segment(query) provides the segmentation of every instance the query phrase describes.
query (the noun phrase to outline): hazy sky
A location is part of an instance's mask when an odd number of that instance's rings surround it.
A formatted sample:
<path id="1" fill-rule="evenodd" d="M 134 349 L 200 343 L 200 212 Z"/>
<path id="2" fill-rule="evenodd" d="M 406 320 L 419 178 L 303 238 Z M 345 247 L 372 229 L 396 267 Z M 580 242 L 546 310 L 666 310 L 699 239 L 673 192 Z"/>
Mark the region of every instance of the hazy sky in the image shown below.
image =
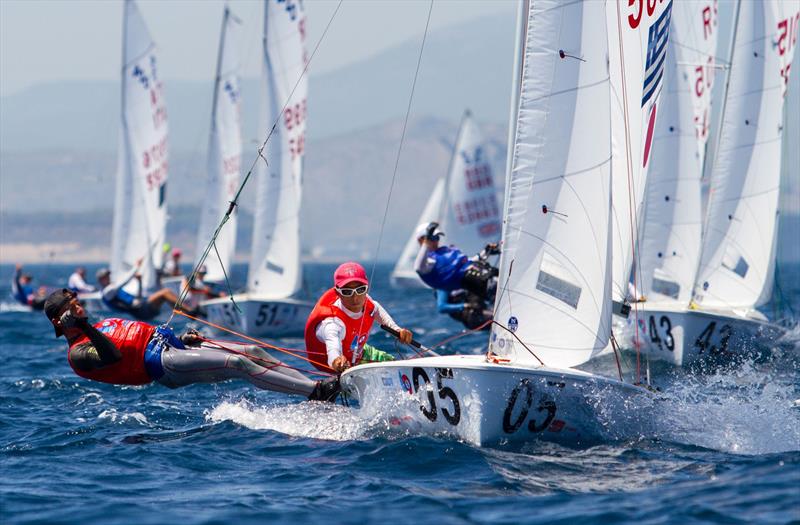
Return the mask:
<path id="1" fill-rule="evenodd" d="M 7 95 L 35 84 L 57 80 L 118 79 L 121 50 L 122 0 L 0 0 L 0 96 Z M 345 0 L 312 66 L 314 73 L 324 72 L 367 57 L 409 38 L 421 35 L 424 28 L 429 4 L 427 0 Z M 165 78 L 200 80 L 213 76 L 223 5 L 223 0 L 139 0 L 138 5 L 159 48 Z M 512 18 L 515 13 L 515 0 L 435 0 L 431 28 L 439 28 L 491 13 L 506 12 Z M 258 76 L 260 65 L 258 51 L 262 26 L 263 1 L 259 0 L 231 0 L 230 7 L 243 21 L 243 55 L 246 61 L 244 76 Z M 304 0 L 309 17 L 309 50 L 316 43 L 337 5 L 338 0 Z"/>

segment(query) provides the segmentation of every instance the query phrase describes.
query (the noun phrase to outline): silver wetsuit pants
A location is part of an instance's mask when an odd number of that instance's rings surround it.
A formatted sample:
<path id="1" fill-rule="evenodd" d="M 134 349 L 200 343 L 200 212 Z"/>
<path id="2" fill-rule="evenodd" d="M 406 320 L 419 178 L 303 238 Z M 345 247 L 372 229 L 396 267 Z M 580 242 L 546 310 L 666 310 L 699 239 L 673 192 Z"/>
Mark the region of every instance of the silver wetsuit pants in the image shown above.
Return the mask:
<path id="1" fill-rule="evenodd" d="M 166 345 L 161 354 L 161 363 L 165 374 L 156 381 L 170 388 L 176 388 L 195 383 L 216 383 L 231 379 L 244 379 L 260 389 L 309 396 L 317 383 L 300 372 L 286 366 L 263 349 L 256 346 L 225 342 L 224 347 L 211 343 L 204 343 L 199 347 L 189 347 L 182 349 Z"/>

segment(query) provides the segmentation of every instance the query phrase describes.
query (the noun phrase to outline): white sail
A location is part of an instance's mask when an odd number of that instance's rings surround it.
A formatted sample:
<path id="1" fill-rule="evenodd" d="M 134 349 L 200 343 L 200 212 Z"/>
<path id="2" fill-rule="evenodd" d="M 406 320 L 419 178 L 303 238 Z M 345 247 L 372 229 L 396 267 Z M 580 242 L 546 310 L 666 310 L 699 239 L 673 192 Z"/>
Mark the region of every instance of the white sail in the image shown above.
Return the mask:
<path id="1" fill-rule="evenodd" d="M 134 1 L 126 0 L 124 6 L 122 88 L 122 119 L 116 193 L 115 197 L 111 263 L 112 277 L 119 278 L 142 258 L 142 284 L 145 290 L 152 290 L 157 284 L 156 268 L 160 268 L 163 261 L 162 245 L 164 241 L 167 215 L 165 202 L 168 167 L 168 127 L 163 85 L 161 80 L 155 45 Z"/>
<path id="2" fill-rule="evenodd" d="M 762 2 L 741 1 L 732 54 L 730 75 L 719 147 L 712 172 L 708 214 L 701 263 L 695 286 L 695 301 L 703 307 L 720 308 L 751 308 L 767 300 L 773 266 L 781 166 L 781 144 L 783 136 L 783 110 L 791 63 L 797 41 L 798 22 L 800 18 L 800 0 L 770 0 Z"/>
<path id="3" fill-rule="evenodd" d="M 201 213 L 197 245 L 198 252 L 196 260 L 201 256 L 229 205 L 234 198 L 239 185 L 242 147 L 241 126 L 241 114 L 238 47 L 240 23 L 227 7 L 224 11 L 215 80 L 208 158 L 208 172 L 206 194 Z M 225 277 L 223 268 L 228 269 L 235 250 L 237 213 L 233 213 L 215 241 L 216 251 L 212 249 L 205 262 L 207 269 L 206 282 L 222 282 Z"/>
<path id="4" fill-rule="evenodd" d="M 420 287 L 425 287 L 424 283 L 419 278 L 414 269 L 414 262 L 420 248 L 415 230 L 409 238 L 392 272 L 391 277 L 393 283 L 400 284 L 401 280 L 404 285 L 412 283 L 418 283 Z M 437 180 L 432 192 L 418 221 L 418 224 L 435 221 L 439 219 L 439 214 L 442 206 L 445 181 L 443 177 Z"/>
<path id="5" fill-rule="evenodd" d="M 498 241 L 501 233 L 500 211 L 496 195 L 496 188 L 486 148 L 479 129 L 470 112 L 466 111 L 461 123 L 446 179 L 437 182 L 418 223 L 437 221 L 446 235 L 444 242 L 455 246 L 468 255 L 476 254 L 488 243 Z M 406 284 L 416 276 L 412 266 L 420 248 L 414 233 L 412 233 L 392 273 L 393 280 L 402 279 Z"/>
<path id="6" fill-rule="evenodd" d="M 607 345 L 611 327 L 610 280 L 610 180 L 611 162 L 607 36 L 604 22 L 605 3 L 592 1 L 567 3 L 554 0 L 531 2 L 521 18 L 525 39 L 519 51 L 519 100 L 512 126 L 515 130 L 509 154 L 513 156 L 507 176 L 502 255 L 494 319 L 515 334 L 494 326 L 489 347 L 493 352 L 520 360 L 534 360 L 517 338 L 549 366 L 570 367 L 584 362 Z"/>
<path id="7" fill-rule="evenodd" d="M 259 161 L 257 174 L 258 180 L 252 249 L 247 286 L 249 292 L 264 297 L 282 298 L 295 294 L 301 287 L 299 224 L 302 173 L 305 142 L 307 86 L 307 76 L 303 74 L 306 62 L 305 39 L 306 16 L 301 2 L 281 0 L 265 0 L 263 54 L 262 119 L 260 129 L 266 134 L 278 120 L 264 154 L 268 166 L 263 160 Z"/>
<path id="8" fill-rule="evenodd" d="M 487 150 L 479 129 L 470 112 L 466 111 L 462 119 L 446 182 L 445 198 L 439 215 L 441 226 L 446 235 L 446 243 L 455 245 L 463 252 L 470 255 L 479 252 L 488 242 L 498 242 L 501 231 L 500 209 L 497 202 L 496 189 Z"/>
<path id="9" fill-rule="evenodd" d="M 665 88 L 661 98 L 659 116 L 656 122 L 648 177 L 640 254 L 641 291 L 649 301 L 675 300 L 685 304 L 689 304 L 700 255 L 702 221 L 701 182 L 705 149 L 708 131 L 717 37 L 716 4 L 713 0 L 687 0 L 674 4 L 667 54 Z"/>
<path id="10" fill-rule="evenodd" d="M 613 211 L 612 217 L 613 231 L 613 298 L 619 302 L 625 298 L 633 259 L 634 247 L 639 237 L 638 230 L 657 112 L 659 96 L 663 81 L 673 1 L 623 0 L 608 0 L 607 5 L 608 42 L 612 100 L 613 189 L 612 193 Z"/>

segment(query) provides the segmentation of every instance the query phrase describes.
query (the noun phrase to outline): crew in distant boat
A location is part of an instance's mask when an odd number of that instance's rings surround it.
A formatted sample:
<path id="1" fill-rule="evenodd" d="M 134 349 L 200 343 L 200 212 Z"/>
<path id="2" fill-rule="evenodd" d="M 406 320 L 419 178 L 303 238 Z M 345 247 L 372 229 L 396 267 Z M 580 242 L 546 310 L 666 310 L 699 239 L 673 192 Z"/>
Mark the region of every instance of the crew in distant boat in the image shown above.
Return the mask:
<path id="1" fill-rule="evenodd" d="M 254 346 L 231 343 L 219 344 L 205 341 L 199 332 L 190 330 L 179 338 L 168 326 L 155 327 L 144 322 L 110 318 L 93 325 L 89 323 L 86 313 L 71 290 L 62 289 L 49 294 L 44 305 L 45 313 L 54 326 L 56 337 L 65 336 L 69 345 L 67 357 L 70 365 L 76 374 L 86 379 L 113 384 L 140 385 L 157 382 L 172 389 L 196 383 L 214 383 L 232 379 L 244 379 L 258 388 L 285 393 L 304 395 L 311 400 L 334 401 L 339 392 L 338 378 L 315 381 L 288 367 L 262 349 Z"/>
<path id="2" fill-rule="evenodd" d="M 47 288 L 43 286 L 36 289 L 32 286 L 33 277 L 29 274 L 23 273 L 21 265 L 17 263 L 11 285 L 11 295 L 21 304 L 29 306 L 34 309 L 41 310 L 47 295 Z"/>
<path id="3" fill-rule="evenodd" d="M 195 275 L 194 279 L 189 278 L 188 282 L 188 293 L 182 304 L 185 309 L 200 314 L 204 314 L 201 310 L 200 303 L 207 300 L 222 297 L 226 295 L 224 292 L 219 292 L 215 290 L 203 281 L 207 273 L 207 269 L 205 265 L 201 265 L 198 269 Z M 182 289 L 187 285 L 187 281 L 185 278 L 181 285 Z"/>
<path id="4" fill-rule="evenodd" d="M 75 269 L 75 271 L 68 277 L 68 288 L 77 293 L 88 293 L 96 291 L 95 287 L 89 284 L 85 281 L 86 271 L 84 267 L 80 266 Z"/>
<path id="5" fill-rule="evenodd" d="M 139 259 L 136 264 L 118 283 L 111 283 L 111 272 L 107 268 L 99 269 L 96 276 L 98 283 L 102 290 L 102 301 L 112 309 L 130 313 L 137 318 L 145 320 L 152 319 L 160 313 L 161 307 L 166 301 L 172 304 L 177 303 L 178 297 L 173 291 L 167 288 L 163 288 L 145 297 L 139 270 L 143 259 Z M 137 291 L 135 295 L 124 289 L 134 278 L 137 282 Z"/>
<path id="6" fill-rule="evenodd" d="M 164 266 L 162 272 L 162 276 L 168 277 L 173 276 L 179 276 L 183 275 L 180 266 L 180 260 L 182 253 L 180 249 L 174 248 L 171 253 L 171 257 L 165 261 Z"/>
<path id="7" fill-rule="evenodd" d="M 339 266 L 334 273 L 334 287 L 326 291 L 317 302 L 306 323 L 304 335 L 307 355 L 316 368 L 328 372 L 332 370 L 339 373 L 359 363 L 394 360 L 392 356 L 367 344 L 367 340 L 374 321 L 398 331 L 400 341 L 406 344 L 411 343 L 412 331 L 399 327 L 396 323 L 381 305 L 367 294 L 369 283 L 364 268 L 356 262 L 348 262 Z"/>
<path id="8" fill-rule="evenodd" d="M 441 313 L 446 313 L 469 328 L 476 328 L 492 317 L 488 304 L 493 302 L 496 291 L 498 270 L 487 262 L 489 256 L 499 254 L 498 244 L 490 243 L 476 256 L 471 258 L 453 246 L 439 246 L 439 238 L 444 235 L 436 222 L 419 224 L 416 234 L 420 249 L 415 261 L 414 269 L 425 284 L 436 290 L 437 300 L 437 310 Z"/>

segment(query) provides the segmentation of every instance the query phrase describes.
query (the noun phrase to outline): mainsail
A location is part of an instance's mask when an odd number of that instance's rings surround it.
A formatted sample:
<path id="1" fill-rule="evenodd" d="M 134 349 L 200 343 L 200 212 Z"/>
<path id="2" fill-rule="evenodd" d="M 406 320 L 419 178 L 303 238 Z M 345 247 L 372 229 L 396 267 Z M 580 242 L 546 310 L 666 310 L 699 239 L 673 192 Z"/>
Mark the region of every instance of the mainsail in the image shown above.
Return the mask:
<path id="1" fill-rule="evenodd" d="M 662 94 L 659 115 L 655 128 L 647 187 L 640 256 L 640 290 L 647 298 L 648 302 L 672 300 L 688 305 L 700 256 L 702 221 L 701 182 L 711 109 L 711 93 L 715 71 L 714 64 L 717 42 L 717 16 L 715 0 L 687 0 L 673 4 L 671 32 L 667 49 L 665 89 Z"/>
<path id="2" fill-rule="evenodd" d="M 612 222 L 613 262 L 613 300 L 622 301 L 626 296 L 641 215 L 641 211 L 655 128 L 659 97 L 663 83 L 673 1 L 625 0 L 609 0 L 606 5 L 608 32 L 609 68 L 611 82 L 612 104 L 611 114 L 613 159 Z"/>
<path id="3" fill-rule="evenodd" d="M 263 154 L 266 159 L 259 162 L 257 175 L 258 179 L 252 248 L 247 287 L 249 292 L 263 297 L 286 298 L 296 293 L 301 285 L 299 222 L 303 160 L 305 147 L 307 76 L 303 74 L 306 62 L 305 37 L 306 17 L 302 2 L 279 0 L 266 0 L 264 18 L 261 130 L 269 134 L 274 122 L 278 122 Z"/>
<path id="4" fill-rule="evenodd" d="M 168 169 L 167 118 L 163 87 L 154 43 L 134 1 L 126 0 L 124 6 L 122 72 L 122 118 L 113 223 L 111 264 L 112 276 L 118 278 L 142 259 L 142 285 L 145 290 L 151 290 L 157 286 L 156 268 L 160 268 L 163 261 L 162 245 L 164 241 L 167 215 L 165 199 Z"/>
<path id="5" fill-rule="evenodd" d="M 497 202 L 496 189 L 487 150 L 479 129 L 470 112 L 466 111 L 462 119 L 447 176 L 437 182 L 418 223 L 437 221 L 446 235 L 444 240 L 445 244 L 453 244 L 466 254 L 476 254 L 488 243 L 499 240 L 501 230 L 500 209 Z M 392 274 L 394 278 L 417 278 L 413 268 L 414 261 L 420 248 L 414 231 L 408 240 Z"/>
<path id="6" fill-rule="evenodd" d="M 709 205 L 700 269 L 695 284 L 695 301 L 703 307 L 720 308 L 751 308 L 767 301 L 771 290 L 781 168 L 781 145 L 783 137 L 783 110 L 791 63 L 797 41 L 800 0 L 770 0 L 761 2 L 741 1 L 732 54 L 731 68 L 719 148 L 712 172 Z"/>
<path id="7" fill-rule="evenodd" d="M 230 203 L 234 199 L 239 183 L 242 148 L 240 86 L 239 78 L 240 62 L 238 56 L 238 35 L 241 24 L 226 6 L 224 11 L 215 79 L 208 157 L 208 173 L 205 199 L 202 208 L 198 233 L 198 261 Z M 215 249 L 211 251 L 205 262 L 207 269 L 206 282 L 221 282 L 225 279 L 224 268 L 228 268 L 234 253 L 236 240 L 236 213 L 234 213 L 215 241 Z"/>
<path id="8" fill-rule="evenodd" d="M 559 0 L 543 0 L 523 4 L 522 37 L 518 45 L 518 98 L 512 118 L 513 137 L 509 145 L 510 167 L 507 175 L 502 254 L 494 319 L 507 328 L 493 327 L 490 343 L 491 351 L 520 360 L 534 360 L 524 347 L 528 347 L 548 366 L 571 367 L 584 362 L 607 345 L 611 327 L 610 264 L 611 134 L 609 108 L 609 83 L 604 2 L 563 2 Z"/>

